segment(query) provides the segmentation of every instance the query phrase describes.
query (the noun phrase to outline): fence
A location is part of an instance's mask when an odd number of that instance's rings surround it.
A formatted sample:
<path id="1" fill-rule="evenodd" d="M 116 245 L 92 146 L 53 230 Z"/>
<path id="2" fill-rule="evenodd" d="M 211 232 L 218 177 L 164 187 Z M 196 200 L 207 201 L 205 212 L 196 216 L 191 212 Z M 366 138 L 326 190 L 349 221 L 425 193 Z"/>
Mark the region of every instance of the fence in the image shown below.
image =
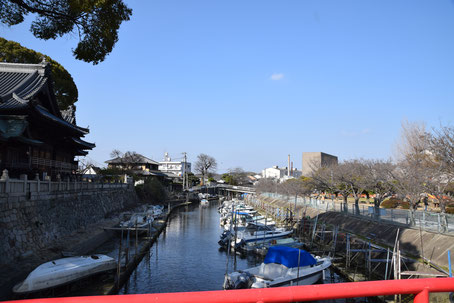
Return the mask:
<path id="1" fill-rule="evenodd" d="M 13 194 L 36 193 L 67 191 L 99 190 L 102 189 L 118 189 L 122 188 L 127 189 L 130 184 L 124 183 L 109 183 L 93 182 L 71 181 L 62 181 L 58 182 L 52 181 L 30 180 L 9 179 L 4 180 L 0 180 L 0 194 Z"/>
<path id="2" fill-rule="evenodd" d="M 410 210 L 400 209 L 392 209 L 376 208 L 373 206 L 363 204 L 359 204 L 357 207 L 353 204 L 338 203 L 333 200 L 322 200 L 311 197 L 298 197 L 295 202 L 295 197 L 289 197 L 273 193 L 266 193 L 262 195 L 286 201 L 291 205 L 294 205 L 298 207 L 307 206 L 324 211 L 330 211 L 341 212 L 348 215 L 359 216 L 373 220 L 392 222 L 409 226 L 410 227 L 420 228 L 423 230 L 441 233 L 449 233 L 454 232 L 454 215 L 445 214 L 443 219 L 443 214 L 426 211 L 415 211 L 414 215 L 415 221 L 415 225 L 411 226 L 411 214 Z M 444 219 L 445 221 L 445 226 L 442 225 Z"/>

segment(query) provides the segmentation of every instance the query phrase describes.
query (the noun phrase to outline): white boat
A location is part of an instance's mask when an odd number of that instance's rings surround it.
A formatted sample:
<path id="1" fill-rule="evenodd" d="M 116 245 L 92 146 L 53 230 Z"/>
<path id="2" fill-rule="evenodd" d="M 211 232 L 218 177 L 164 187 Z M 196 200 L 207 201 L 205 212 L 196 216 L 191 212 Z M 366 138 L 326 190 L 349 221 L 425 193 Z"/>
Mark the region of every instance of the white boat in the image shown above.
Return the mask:
<path id="1" fill-rule="evenodd" d="M 251 234 L 249 233 L 244 233 L 240 235 L 237 235 L 236 243 L 231 242 L 233 243 L 231 245 L 235 247 L 235 248 L 239 248 L 246 244 L 250 242 L 260 242 L 269 241 L 275 239 L 280 239 L 288 237 L 294 232 L 292 231 L 284 231 L 281 229 L 275 229 L 273 230 L 258 231 Z"/>
<path id="2" fill-rule="evenodd" d="M 314 257 L 309 253 L 303 250 L 295 248 L 282 246 L 274 246 L 269 248 L 268 252 L 263 263 L 259 266 L 232 273 L 226 276 L 224 283 L 224 289 L 261 288 L 298 285 L 310 285 L 315 283 L 323 277 L 324 270 L 331 266 L 331 258 L 326 258 Z"/>
<path id="3" fill-rule="evenodd" d="M 200 204 L 205 206 L 209 205 L 209 201 L 206 199 L 202 199 L 200 202 Z"/>
<path id="4" fill-rule="evenodd" d="M 163 215 L 164 211 L 164 206 L 160 205 L 152 205 L 145 211 L 149 214 L 155 219 Z"/>
<path id="5" fill-rule="evenodd" d="M 153 215 L 147 212 L 145 213 L 136 213 L 132 214 L 130 218 L 127 220 L 120 222 L 119 227 L 123 228 L 136 229 L 134 228 L 142 229 L 147 228 L 153 223 L 154 219 Z"/>
<path id="6" fill-rule="evenodd" d="M 72 257 L 59 259 L 44 263 L 39 266 L 32 271 L 23 282 L 19 283 L 13 287 L 13 292 L 19 294 L 39 291 L 52 288 L 79 280 L 95 274 L 115 269 L 117 265 L 114 259 L 106 255 L 96 254 L 98 255 Z"/>

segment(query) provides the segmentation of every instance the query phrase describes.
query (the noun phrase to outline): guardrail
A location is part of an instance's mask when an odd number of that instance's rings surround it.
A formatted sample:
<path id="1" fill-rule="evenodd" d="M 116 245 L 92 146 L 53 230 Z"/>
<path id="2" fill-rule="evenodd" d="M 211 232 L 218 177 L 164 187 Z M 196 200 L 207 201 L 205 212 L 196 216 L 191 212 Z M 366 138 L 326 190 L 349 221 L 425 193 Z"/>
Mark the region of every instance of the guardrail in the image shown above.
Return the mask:
<path id="1" fill-rule="evenodd" d="M 218 184 L 214 185 L 200 186 L 195 186 L 190 189 L 194 191 L 206 189 L 215 189 L 217 188 L 221 189 L 237 191 L 242 192 L 255 193 L 255 189 L 254 187 L 238 186 L 226 184 Z"/>
<path id="2" fill-rule="evenodd" d="M 14 301 L 20 303 L 116 303 L 139 303 L 158 302 L 162 303 L 173 302 L 187 303 L 198 302 L 208 302 L 227 303 L 234 302 L 241 303 L 286 302 L 295 302 L 321 300 L 383 296 L 402 294 L 415 294 L 414 303 L 429 303 L 429 293 L 434 292 L 454 292 L 454 282 L 453 278 L 430 278 L 428 279 L 415 279 L 357 282 L 283 287 L 276 288 L 254 289 L 210 291 L 195 292 L 163 293 L 105 296 L 48 298 Z"/>
<path id="3" fill-rule="evenodd" d="M 378 208 L 360 203 L 357 208 L 354 204 L 347 204 L 335 202 L 332 200 L 322 200 L 311 197 L 298 197 L 296 201 L 296 206 L 307 206 L 324 211 L 333 211 L 355 216 L 360 216 L 371 220 L 386 221 L 406 225 L 410 227 L 410 211 L 405 209 L 392 209 Z M 441 215 L 442 214 L 426 211 L 415 211 L 415 219 L 416 223 L 415 227 L 428 231 L 441 233 L 448 232 L 454 232 L 454 216 L 449 214 Z M 283 195 L 272 193 L 264 193 L 263 195 L 272 198 L 276 198 L 288 202 L 292 207 L 295 203 L 295 197 L 288 197 Z M 286 214 L 280 210 L 279 215 Z M 445 226 L 443 226 L 442 222 L 445 218 Z"/>

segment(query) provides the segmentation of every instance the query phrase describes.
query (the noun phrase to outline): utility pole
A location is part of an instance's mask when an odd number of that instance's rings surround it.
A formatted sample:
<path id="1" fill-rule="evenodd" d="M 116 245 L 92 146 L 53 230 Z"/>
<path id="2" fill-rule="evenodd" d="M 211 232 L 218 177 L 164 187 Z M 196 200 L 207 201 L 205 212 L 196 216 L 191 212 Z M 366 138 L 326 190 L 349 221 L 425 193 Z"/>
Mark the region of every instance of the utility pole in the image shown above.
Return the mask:
<path id="1" fill-rule="evenodd" d="M 186 180 L 187 179 L 186 174 L 186 166 L 187 156 L 186 152 L 183 152 L 184 157 L 183 166 L 183 171 L 182 169 L 183 177 L 183 191 L 185 190 Z"/>

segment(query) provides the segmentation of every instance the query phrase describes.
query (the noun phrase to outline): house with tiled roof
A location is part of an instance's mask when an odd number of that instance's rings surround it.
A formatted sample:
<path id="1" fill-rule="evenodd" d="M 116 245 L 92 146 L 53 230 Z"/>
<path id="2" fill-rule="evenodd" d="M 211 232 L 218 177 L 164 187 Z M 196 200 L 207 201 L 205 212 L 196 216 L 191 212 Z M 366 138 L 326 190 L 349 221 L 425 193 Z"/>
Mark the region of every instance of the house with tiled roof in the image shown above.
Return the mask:
<path id="1" fill-rule="evenodd" d="M 37 173 L 53 177 L 69 175 L 77 170 L 77 162 L 74 157 L 86 155 L 88 151 L 94 148 L 95 144 L 84 141 L 82 138 L 89 133 L 88 129 L 76 125 L 74 113 L 61 112 L 59 108 L 55 97 L 49 63 L 43 62 L 38 64 L 0 63 L 0 170 L 7 169 L 10 177 L 26 174 L 33 176 Z"/>

